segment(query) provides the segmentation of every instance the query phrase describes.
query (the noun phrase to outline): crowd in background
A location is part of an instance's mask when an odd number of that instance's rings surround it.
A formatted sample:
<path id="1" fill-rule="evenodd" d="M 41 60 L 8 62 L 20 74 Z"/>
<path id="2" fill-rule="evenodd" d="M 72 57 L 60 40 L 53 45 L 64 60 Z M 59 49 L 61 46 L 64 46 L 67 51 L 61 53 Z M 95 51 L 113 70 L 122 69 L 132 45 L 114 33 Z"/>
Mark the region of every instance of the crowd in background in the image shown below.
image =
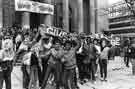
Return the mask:
<path id="1" fill-rule="evenodd" d="M 110 40 L 105 37 L 101 38 L 94 38 L 83 33 L 79 34 L 74 33 L 68 35 L 64 37 L 57 37 L 47 34 L 43 36 L 41 31 L 45 26 L 46 25 L 42 25 L 37 29 L 25 29 L 13 27 L 11 28 L 3 28 L 2 27 L 0 36 L 1 40 L 0 63 L 0 89 L 2 89 L 3 85 L 3 80 L 5 80 L 6 84 L 6 89 L 11 89 L 11 73 L 13 68 L 13 64 L 21 60 L 21 68 L 23 75 L 23 88 L 25 89 L 38 88 L 39 85 L 40 89 L 45 89 L 48 83 L 53 85 L 57 88 L 55 89 L 60 89 L 61 87 L 65 89 L 79 89 L 78 83 L 83 84 L 87 82 L 88 81 L 92 81 L 90 82 L 95 83 L 97 78 L 97 73 L 99 69 L 100 71 L 100 77 L 99 77 L 102 82 L 107 82 L 107 69 L 109 61 L 110 60 L 114 60 L 116 55 L 117 56 L 121 56 L 121 53 L 125 53 L 123 55 L 126 66 L 129 67 L 129 60 L 130 58 L 133 65 L 133 74 L 135 74 L 135 63 L 133 59 L 135 59 L 134 53 L 135 53 L 134 41 L 132 41 L 132 45 L 124 46 L 124 49 L 119 46 L 112 46 L 110 42 Z M 38 84 L 36 83 L 39 82 Z"/>

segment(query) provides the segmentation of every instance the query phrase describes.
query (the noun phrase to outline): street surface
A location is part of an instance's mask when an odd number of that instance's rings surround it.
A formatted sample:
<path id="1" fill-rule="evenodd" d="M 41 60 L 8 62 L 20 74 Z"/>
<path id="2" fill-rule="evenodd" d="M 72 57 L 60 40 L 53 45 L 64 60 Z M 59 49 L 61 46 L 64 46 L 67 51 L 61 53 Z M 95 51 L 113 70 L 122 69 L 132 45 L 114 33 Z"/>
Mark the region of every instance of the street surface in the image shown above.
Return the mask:
<path id="1" fill-rule="evenodd" d="M 135 89 L 135 76 L 132 76 L 131 66 L 130 64 L 130 68 L 126 68 L 125 66 L 121 67 L 121 69 L 117 70 L 112 70 L 112 69 L 114 65 L 114 61 L 109 61 L 108 70 L 108 81 L 106 82 L 101 82 L 99 78 L 98 77 L 96 83 L 87 82 L 87 83 L 83 85 L 79 84 L 80 88 L 81 89 Z M 12 89 L 22 89 L 22 74 L 19 66 L 15 67 L 14 68 L 14 69 L 12 73 Z M 54 89 L 52 88 L 46 88 L 49 89 Z M 3 89 L 5 89 L 4 87 Z M 99 77 L 99 74 L 98 75 Z"/>

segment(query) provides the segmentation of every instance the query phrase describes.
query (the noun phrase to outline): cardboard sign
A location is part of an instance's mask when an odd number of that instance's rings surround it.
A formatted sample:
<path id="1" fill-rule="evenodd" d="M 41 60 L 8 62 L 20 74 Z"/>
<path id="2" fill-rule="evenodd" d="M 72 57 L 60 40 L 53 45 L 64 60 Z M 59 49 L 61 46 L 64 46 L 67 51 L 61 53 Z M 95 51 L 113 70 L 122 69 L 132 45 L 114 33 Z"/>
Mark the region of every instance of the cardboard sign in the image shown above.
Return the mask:
<path id="1" fill-rule="evenodd" d="M 15 0 L 15 10 L 18 11 L 24 11 L 37 13 L 48 14 L 49 14 L 53 15 L 54 11 L 54 6 L 49 4 L 41 3 L 33 1 L 27 0 Z"/>
<path id="2" fill-rule="evenodd" d="M 54 36 L 62 37 L 68 34 L 68 33 L 64 31 L 61 29 L 53 27 L 47 27 L 49 28 L 45 29 L 44 33 L 45 31 L 45 34 L 48 34 Z"/>
<path id="3" fill-rule="evenodd" d="M 116 46 L 120 45 L 121 40 L 119 36 L 115 36 L 111 39 L 111 43 L 113 46 L 118 45 Z"/>

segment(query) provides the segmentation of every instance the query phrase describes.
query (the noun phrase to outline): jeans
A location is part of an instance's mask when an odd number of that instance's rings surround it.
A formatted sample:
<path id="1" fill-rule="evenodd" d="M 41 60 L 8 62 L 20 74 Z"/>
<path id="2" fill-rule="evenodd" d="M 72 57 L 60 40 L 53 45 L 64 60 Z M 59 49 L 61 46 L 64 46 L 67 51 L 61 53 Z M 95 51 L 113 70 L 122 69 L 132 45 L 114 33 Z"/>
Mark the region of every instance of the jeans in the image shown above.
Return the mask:
<path id="1" fill-rule="evenodd" d="M 40 67 L 41 66 L 36 67 L 38 68 L 38 78 L 40 88 L 42 84 L 42 78 L 43 80 L 42 75 L 42 71 Z"/>
<path id="2" fill-rule="evenodd" d="M 28 67 L 26 65 L 22 65 L 23 78 L 23 88 L 28 89 L 30 80 L 30 75 L 27 69 Z"/>
<path id="3" fill-rule="evenodd" d="M 38 69 L 37 65 L 34 65 L 30 67 L 30 78 L 29 89 L 37 89 L 38 87 Z"/>
<path id="4" fill-rule="evenodd" d="M 45 77 L 47 70 L 48 63 L 47 65 L 48 60 L 47 62 L 45 58 L 43 59 L 42 60 L 42 68 L 43 68 L 41 72 L 41 74 L 40 73 L 40 72 L 39 70 L 39 75 L 41 75 L 41 76 L 38 77 L 40 78 L 39 81 L 40 86 L 42 86 L 43 80 Z"/>
<path id="5" fill-rule="evenodd" d="M 96 80 L 95 77 L 95 73 L 96 65 L 96 61 L 91 61 L 89 68 L 90 68 L 90 75 L 92 80 L 95 81 Z"/>
<path id="6" fill-rule="evenodd" d="M 61 63 L 59 62 L 55 64 L 50 64 L 52 63 L 48 64 L 46 72 L 42 85 L 41 89 L 44 89 L 46 87 L 48 79 L 51 73 L 54 73 L 56 85 L 56 89 L 60 89 L 59 88 L 61 85 L 61 74 L 62 72 L 61 67 Z"/>
<path id="7" fill-rule="evenodd" d="M 131 60 L 132 68 L 132 72 L 134 76 L 135 74 L 135 58 L 132 58 Z"/>
<path id="8" fill-rule="evenodd" d="M 85 77 L 86 73 L 84 70 L 85 68 L 85 64 L 81 63 L 78 64 L 79 73 L 79 77 L 81 81 L 82 81 L 86 76 Z"/>
<path id="9" fill-rule="evenodd" d="M 128 57 L 124 57 L 124 60 L 127 67 L 129 67 L 129 62 L 130 58 Z"/>
<path id="10" fill-rule="evenodd" d="M 64 72 L 64 76 L 63 80 L 64 88 L 67 89 L 75 89 L 76 87 L 74 78 L 76 70 L 75 72 L 75 68 L 73 69 L 65 69 Z"/>
<path id="11" fill-rule="evenodd" d="M 9 63 L 7 68 L 5 70 L 1 71 L 0 72 L 0 89 L 4 88 L 3 87 L 3 83 L 5 79 L 6 89 L 11 89 L 12 88 L 11 85 L 11 74 L 13 67 L 12 63 Z M 5 61 L 5 63 L 6 63 L 6 62 Z"/>
<path id="12" fill-rule="evenodd" d="M 102 78 L 106 79 L 107 77 L 107 60 L 105 59 L 101 59 L 99 62 L 100 68 L 100 72 L 101 78 Z"/>

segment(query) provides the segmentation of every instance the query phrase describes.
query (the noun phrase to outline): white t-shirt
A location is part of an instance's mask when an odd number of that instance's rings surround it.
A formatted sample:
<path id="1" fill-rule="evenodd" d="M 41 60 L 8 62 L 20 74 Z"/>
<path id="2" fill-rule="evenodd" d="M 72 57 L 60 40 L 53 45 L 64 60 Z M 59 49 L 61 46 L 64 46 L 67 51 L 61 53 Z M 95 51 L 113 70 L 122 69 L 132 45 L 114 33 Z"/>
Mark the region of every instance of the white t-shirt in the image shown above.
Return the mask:
<path id="1" fill-rule="evenodd" d="M 25 50 L 28 50 L 28 46 L 26 45 L 22 42 L 19 48 L 19 50 L 23 50 L 21 49 Z"/>
<path id="2" fill-rule="evenodd" d="M 22 38 L 20 34 L 18 34 L 15 40 L 16 42 L 16 43 L 23 40 L 22 39 Z"/>
<path id="3" fill-rule="evenodd" d="M 101 47 L 97 45 L 95 45 L 95 47 L 100 55 L 101 52 Z"/>
<path id="4" fill-rule="evenodd" d="M 28 52 L 30 53 L 25 54 L 23 58 L 23 64 L 28 65 L 30 65 L 31 60 L 31 56 L 32 52 Z"/>
<path id="5" fill-rule="evenodd" d="M 14 53 L 11 49 L 11 51 L 0 50 L 0 60 L 3 61 L 9 61 L 13 60 L 14 54 Z"/>
<path id="6" fill-rule="evenodd" d="M 3 40 L 2 43 L 2 48 L 4 49 L 13 48 L 13 43 L 12 39 L 5 39 L 7 40 Z"/>

